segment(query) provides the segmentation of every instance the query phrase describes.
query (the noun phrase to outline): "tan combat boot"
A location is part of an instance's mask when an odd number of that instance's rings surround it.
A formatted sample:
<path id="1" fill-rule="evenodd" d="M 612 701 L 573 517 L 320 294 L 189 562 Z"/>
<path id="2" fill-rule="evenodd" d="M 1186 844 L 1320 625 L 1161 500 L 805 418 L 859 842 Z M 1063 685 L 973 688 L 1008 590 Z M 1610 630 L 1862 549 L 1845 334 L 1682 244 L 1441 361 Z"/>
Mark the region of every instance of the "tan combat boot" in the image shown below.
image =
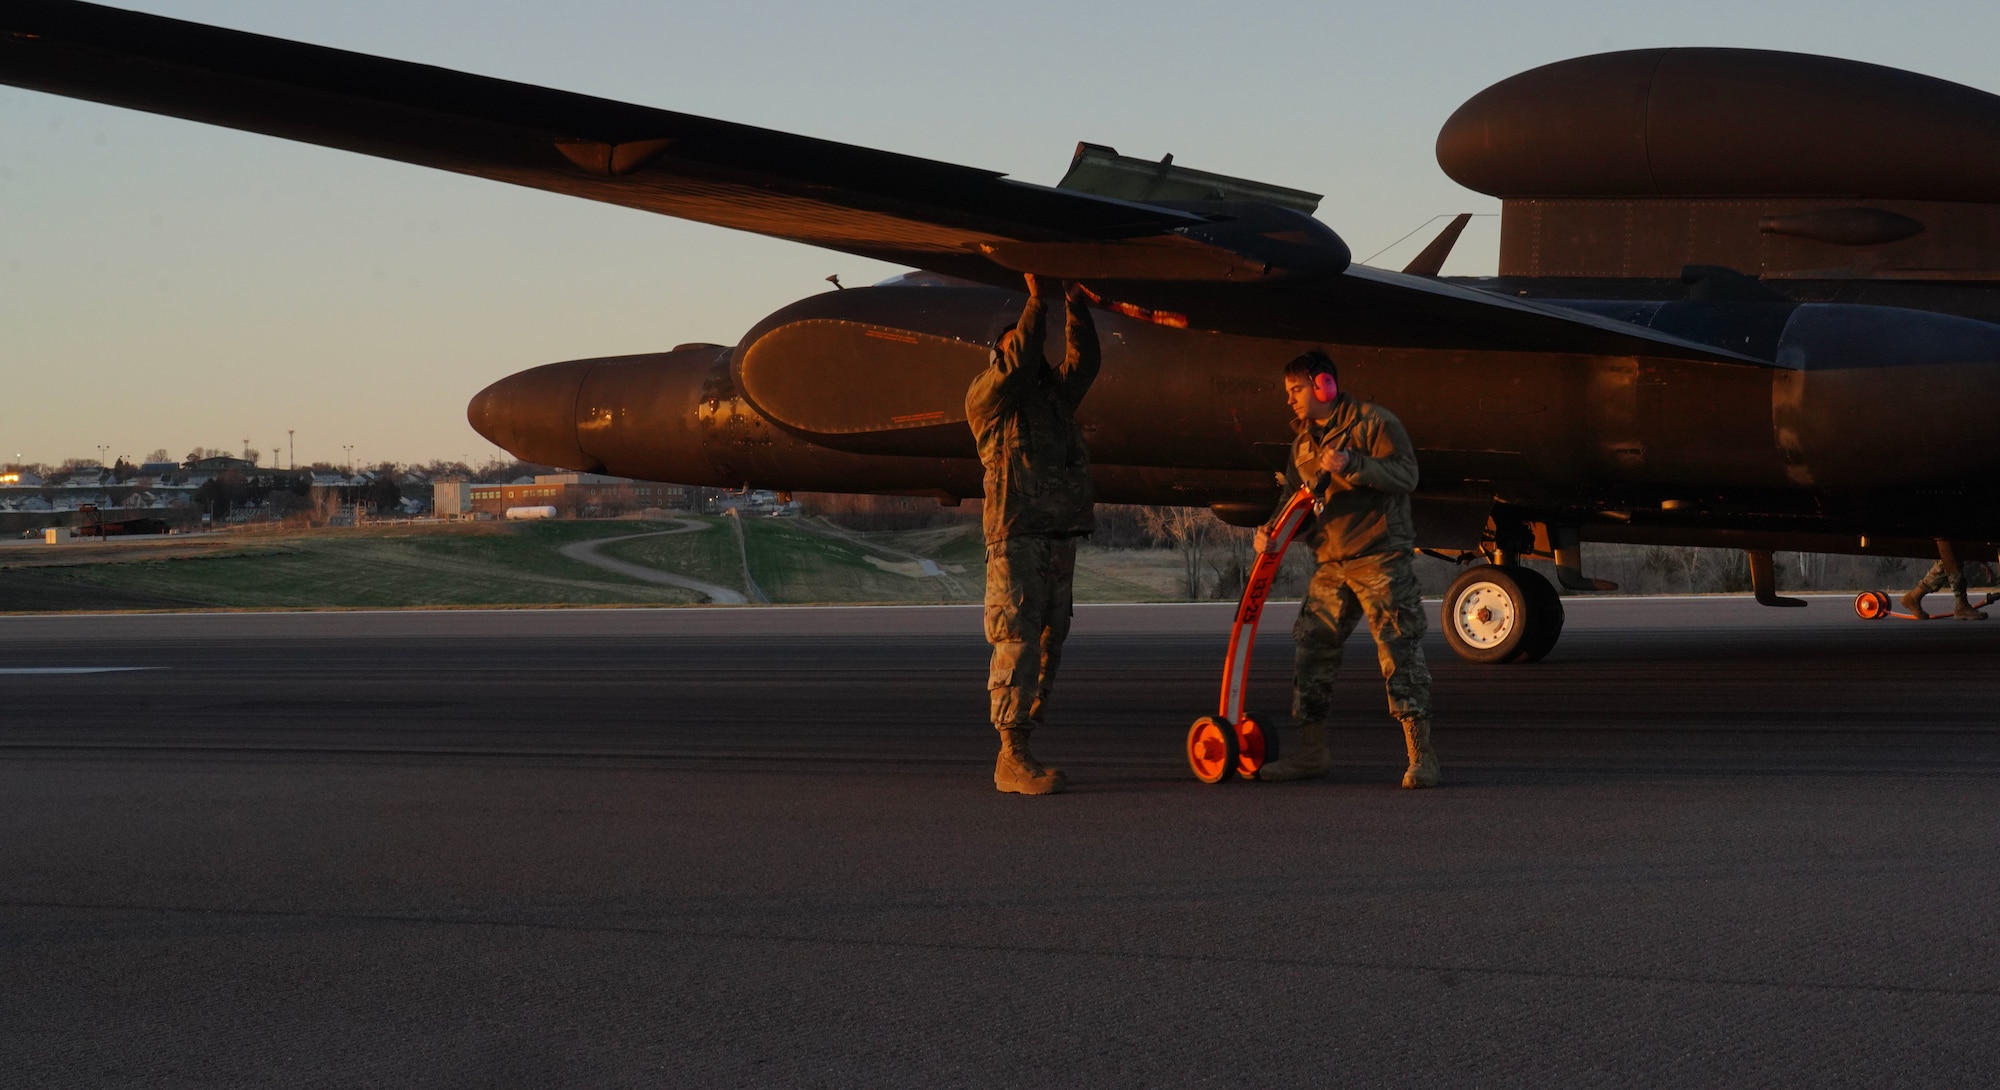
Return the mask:
<path id="1" fill-rule="evenodd" d="M 1427 719 L 1416 719 L 1403 722 L 1409 766 L 1400 784 L 1405 788 L 1426 788 L 1436 786 L 1440 778 L 1439 764 L 1430 742 L 1431 722 Z"/>
<path id="2" fill-rule="evenodd" d="M 1920 607 L 1924 596 L 1924 591 L 1920 589 L 1913 589 L 1901 596 L 1901 602 L 1917 619 L 1928 619 L 1929 615 Z"/>
<path id="3" fill-rule="evenodd" d="M 1321 778 L 1330 771 L 1331 763 L 1326 737 L 1326 724 L 1322 721 L 1301 722 L 1299 729 L 1299 744 L 1279 760 L 1264 765 L 1258 770 L 1257 779 L 1264 781 L 1281 782 Z"/>
<path id="4" fill-rule="evenodd" d="M 1986 619 L 1987 614 L 1971 604 L 1965 597 L 1958 597 L 1955 602 L 1953 616 L 1958 619 L 1965 620 L 1979 620 Z"/>
<path id="5" fill-rule="evenodd" d="M 999 792 L 1038 795 L 1060 793 L 1066 789 L 1066 778 L 1061 770 L 1042 766 L 1028 750 L 1029 727 L 1000 728 L 1001 745 L 994 773 L 994 783 Z"/>

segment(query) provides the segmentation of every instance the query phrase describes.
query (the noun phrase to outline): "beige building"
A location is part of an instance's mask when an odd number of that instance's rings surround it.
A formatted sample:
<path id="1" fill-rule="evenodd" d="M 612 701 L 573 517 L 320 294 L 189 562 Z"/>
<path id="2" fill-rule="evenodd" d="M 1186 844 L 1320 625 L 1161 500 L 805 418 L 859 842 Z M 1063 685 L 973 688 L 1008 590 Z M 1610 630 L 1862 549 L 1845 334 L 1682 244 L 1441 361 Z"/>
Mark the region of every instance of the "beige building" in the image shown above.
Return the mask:
<path id="1" fill-rule="evenodd" d="M 684 508 L 687 499 L 685 486 L 583 473 L 537 475 L 532 483 L 494 484 L 442 480 L 433 484 L 434 512 L 441 517 L 502 516 L 508 508 L 550 506 L 566 518 L 611 516 L 651 508 Z"/>

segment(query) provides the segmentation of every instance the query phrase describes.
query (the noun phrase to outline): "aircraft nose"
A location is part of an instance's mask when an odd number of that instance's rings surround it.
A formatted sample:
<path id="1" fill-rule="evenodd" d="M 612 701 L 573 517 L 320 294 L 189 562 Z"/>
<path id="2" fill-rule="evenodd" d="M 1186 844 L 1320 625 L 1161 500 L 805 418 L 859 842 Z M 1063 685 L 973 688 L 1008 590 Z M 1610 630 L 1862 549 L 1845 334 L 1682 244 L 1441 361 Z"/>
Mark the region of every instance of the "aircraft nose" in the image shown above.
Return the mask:
<path id="1" fill-rule="evenodd" d="M 468 422 L 480 435 L 524 461 L 573 470 L 594 471 L 601 467 L 580 448 L 577 432 L 577 400 L 585 379 L 597 361 L 583 360 L 546 364 L 510 375 L 486 387 L 471 399 L 467 409 Z"/>

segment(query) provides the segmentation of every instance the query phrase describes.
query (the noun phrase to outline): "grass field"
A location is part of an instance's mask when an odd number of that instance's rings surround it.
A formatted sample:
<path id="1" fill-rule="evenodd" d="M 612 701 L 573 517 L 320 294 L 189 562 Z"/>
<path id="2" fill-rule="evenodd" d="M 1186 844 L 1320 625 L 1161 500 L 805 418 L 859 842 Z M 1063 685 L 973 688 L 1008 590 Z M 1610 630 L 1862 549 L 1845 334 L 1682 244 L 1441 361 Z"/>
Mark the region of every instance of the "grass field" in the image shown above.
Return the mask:
<path id="1" fill-rule="evenodd" d="M 602 546 L 604 556 L 727 587 L 746 589 L 744 557 L 758 586 L 773 603 L 976 603 L 983 597 L 985 549 L 979 524 L 969 521 L 918 530 L 864 533 L 847 531 L 814 519 L 745 519 L 741 548 L 732 518 L 693 517 L 662 521 L 559 521 L 423 524 L 361 529 L 235 533 L 66 545 L 0 544 L 0 611 L 680 605 L 707 601 L 697 592 L 632 579 L 564 556 L 557 550 L 570 543 L 647 534 L 698 524 L 702 531 L 639 537 Z M 1075 597 L 1084 602 L 1184 600 L 1180 555 L 1167 549 L 1103 549 L 1085 541 L 1079 545 Z M 1590 569 L 1638 593 L 1744 589 L 1714 585 L 1709 569 L 1741 558 L 1719 550 L 1650 550 L 1634 546 L 1592 545 Z M 1908 587 L 1925 563 L 1868 557 L 1787 557 L 1779 573 L 1784 590 Z M 1438 594 L 1457 572 L 1451 565 L 1420 557 L 1417 572 L 1426 594 Z M 1275 593 L 1294 598 L 1303 586 L 1309 559 L 1295 548 Z"/>
<path id="2" fill-rule="evenodd" d="M 535 605 L 678 604 L 701 600 L 692 592 L 633 581 L 561 556 L 555 549 L 568 542 L 670 527 L 668 523 L 600 523 L 551 521 L 530 523 L 480 523 L 247 535 L 199 554 L 156 559 L 123 549 L 114 562 L 98 562 L 86 544 L 32 557 L 35 565 L 0 568 L 0 609 L 131 608 L 286 608 Z"/>
<path id="3" fill-rule="evenodd" d="M 744 521 L 745 544 L 752 574 L 773 603 L 943 603 L 975 600 L 966 592 L 963 565 L 920 554 L 916 556 L 933 560 L 940 575 L 923 574 L 918 559 L 900 554 L 912 552 L 864 534 L 845 534 L 817 522 L 799 519 L 753 519 Z"/>
<path id="4" fill-rule="evenodd" d="M 561 555 L 560 547 L 575 542 L 649 534 L 697 522 L 706 529 L 613 542 L 600 548 L 604 556 L 728 587 L 745 588 L 744 557 L 758 586 L 773 603 L 973 603 L 983 598 L 985 543 L 976 521 L 901 532 L 853 533 L 814 519 L 745 518 L 741 547 L 731 518 L 693 517 L 662 522 L 596 521 L 475 522 L 356 529 L 191 535 L 155 541 L 0 547 L 0 611 L 159 609 L 268 609 L 691 604 L 706 600 L 695 592 L 635 580 Z M 1084 542 L 1079 551 L 1077 598 L 1083 601 L 1177 600 L 1180 588 L 1178 556 L 1167 550 L 1099 550 Z"/>
<path id="5" fill-rule="evenodd" d="M 985 576 L 985 544 L 980 525 L 971 523 L 901 532 L 815 534 L 812 520 L 752 520 L 745 523 L 752 571 L 773 602 L 977 602 L 982 600 Z M 1178 555 L 1166 550 L 1111 550 L 1095 548 L 1086 541 L 1079 544 L 1075 590 L 1077 601 L 1179 601 L 1180 571 Z M 931 559 L 945 576 L 915 577 L 909 555 Z"/>

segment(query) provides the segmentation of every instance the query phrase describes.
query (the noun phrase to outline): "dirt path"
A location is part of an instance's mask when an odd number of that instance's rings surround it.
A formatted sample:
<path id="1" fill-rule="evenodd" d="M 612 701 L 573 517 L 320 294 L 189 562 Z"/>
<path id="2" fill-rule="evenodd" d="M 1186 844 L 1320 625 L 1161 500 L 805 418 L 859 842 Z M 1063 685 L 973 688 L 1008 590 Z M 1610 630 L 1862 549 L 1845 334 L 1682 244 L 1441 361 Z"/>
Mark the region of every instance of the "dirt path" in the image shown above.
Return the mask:
<path id="1" fill-rule="evenodd" d="M 751 600 L 758 604 L 770 604 L 769 600 L 757 583 L 751 570 L 747 552 L 747 541 L 740 509 L 730 509 L 724 516 L 730 518 L 739 548 L 745 583 Z"/>
<path id="2" fill-rule="evenodd" d="M 602 556 L 598 551 L 602 547 L 613 543 L 643 538 L 709 530 L 709 524 L 684 520 L 676 529 L 590 540 L 563 545 L 558 550 L 561 555 L 615 574 L 642 581 L 688 589 L 704 595 L 717 604 L 746 604 L 748 600 L 743 593 L 734 589 L 697 580 L 662 570 Z"/>

